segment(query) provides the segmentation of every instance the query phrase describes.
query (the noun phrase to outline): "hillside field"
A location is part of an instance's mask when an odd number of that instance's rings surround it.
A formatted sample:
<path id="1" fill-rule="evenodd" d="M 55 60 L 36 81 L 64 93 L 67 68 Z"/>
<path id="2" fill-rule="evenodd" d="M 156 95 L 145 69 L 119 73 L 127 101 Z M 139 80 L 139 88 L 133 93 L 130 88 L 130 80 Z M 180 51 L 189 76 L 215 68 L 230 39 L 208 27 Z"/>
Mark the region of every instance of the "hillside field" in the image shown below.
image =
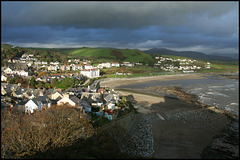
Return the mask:
<path id="1" fill-rule="evenodd" d="M 138 50 L 126 49 L 103 49 L 89 48 L 83 47 L 85 48 L 74 49 L 70 49 L 60 52 L 63 53 L 68 54 L 69 57 L 78 57 L 95 59 L 99 59 L 116 61 L 121 62 L 125 61 L 134 62 L 140 62 L 148 64 L 151 61 L 153 61 L 153 57 L 152 56 L 148 54 Z"/>

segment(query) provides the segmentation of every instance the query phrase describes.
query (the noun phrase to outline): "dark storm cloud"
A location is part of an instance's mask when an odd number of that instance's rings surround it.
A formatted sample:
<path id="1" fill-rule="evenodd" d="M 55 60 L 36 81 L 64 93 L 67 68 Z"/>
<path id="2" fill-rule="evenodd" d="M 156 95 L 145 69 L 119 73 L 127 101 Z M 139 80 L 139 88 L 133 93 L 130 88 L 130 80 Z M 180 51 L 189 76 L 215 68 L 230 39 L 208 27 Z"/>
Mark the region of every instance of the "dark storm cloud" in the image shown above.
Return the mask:
<path id="1" fill-rule="evenodd" d="M 196 48 L 215 48 L 220 49 L 225 47 L 238 49 L 238 2 L 165 2 L 78 2 L 27 2 L 2 2 L 2 37 L 3 41 L 16 43 L 24 42 L 28 43 L 33 42 L 37 44 L 46 44 L 70 45 L 74 46 L 81 45 L 90 45 L 94 46 L 101 45 L 108 47 L 151 48 L 155 47 Z"/>
<path id="2" fill-rule="evenodd" d="M 13 3 L 9 2 L 7 9 L 3 8 L 3 12 L 6 13 L 3 23 L 4 25 L 19 26 L 39 25 L 46 26 L 44 25 L 54 26 L 73 27 L 80 28 L 84 27 L 97 28 L 114 28 L 118 27 L 122 28 L 138 28 L 143 26 L 156 25 L 187 25 L 191 24 L 191 21 L 197 19 L 202 15 L 212 19 L 219 17 L 231 11 L 236 4 L 237 3 L 232 3 L 220 2 L 216 3 L 206 2 L 159 2 L 88 2 L 17 2 Z M 7 4 L 3 4 L 4 7 Z"/>

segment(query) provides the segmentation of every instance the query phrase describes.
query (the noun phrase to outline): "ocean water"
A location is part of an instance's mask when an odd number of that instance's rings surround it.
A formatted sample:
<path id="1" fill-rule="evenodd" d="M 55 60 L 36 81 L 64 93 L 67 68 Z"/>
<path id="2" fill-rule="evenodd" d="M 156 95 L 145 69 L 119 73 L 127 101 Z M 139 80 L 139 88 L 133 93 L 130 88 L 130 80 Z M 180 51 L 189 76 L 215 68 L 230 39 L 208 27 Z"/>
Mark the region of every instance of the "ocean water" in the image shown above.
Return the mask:
<path id="1" fill-rule="evenodd" d="M 208 80 L 210 82 L 202 84 L 203 83 L 201 83 L 193 85 L 191 84 L 188 85 L 183 87 L 183 89 L 185 92 L 197 95 L 199 101 L 203 103 L 208 105 L 217 107 L 222 109 L 227 110 L 236 115 L 239 115 L 239 82 L 238 80 L 220 79 L 219 78 L 215 79 L 213 78 Z"/>
<path id="2" fill-rule="evenodd" d="M 135 89 L 148 87 L 161 86 L 180 86 L 185 92 L 197 95 L 199 101 L 203 103 L 208 105 L 217 107 L 222 109 L 227 110 L 236 115 L 239 115 L 239 82 L 238 80 L 222 78 L 218 77 L 210 76 L 205 76 L 205 78 L 203 79 L 188 79 L 182 80 L 160 81 L 151 81 L 147 83 L 132 85 L 126 85 L 119 87 L 122 88 L 131 88 Z"/>

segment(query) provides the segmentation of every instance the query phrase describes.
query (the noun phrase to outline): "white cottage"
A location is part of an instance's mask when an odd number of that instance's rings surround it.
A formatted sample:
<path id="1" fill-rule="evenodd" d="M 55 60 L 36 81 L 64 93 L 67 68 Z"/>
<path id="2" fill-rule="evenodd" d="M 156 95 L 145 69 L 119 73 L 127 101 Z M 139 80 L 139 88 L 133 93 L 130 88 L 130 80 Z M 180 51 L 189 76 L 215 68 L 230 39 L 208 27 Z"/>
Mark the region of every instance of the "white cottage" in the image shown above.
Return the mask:
<path id="1" fill-rule="evenodd" d="M 25 105 L 25 113 L 30 113 L 28 112 L 32 113 L 35 111 L 33 110 L 38 110 L 42 108 L 43 106 L 43 105 L 41 101 L 35 101 L 32 99 L 28 101 Z"/>
<path id="2" fill-rule="evenodd" d="M 7 77 L 5 75 L 1 75 L 1 81 L 7 81 Z"/>

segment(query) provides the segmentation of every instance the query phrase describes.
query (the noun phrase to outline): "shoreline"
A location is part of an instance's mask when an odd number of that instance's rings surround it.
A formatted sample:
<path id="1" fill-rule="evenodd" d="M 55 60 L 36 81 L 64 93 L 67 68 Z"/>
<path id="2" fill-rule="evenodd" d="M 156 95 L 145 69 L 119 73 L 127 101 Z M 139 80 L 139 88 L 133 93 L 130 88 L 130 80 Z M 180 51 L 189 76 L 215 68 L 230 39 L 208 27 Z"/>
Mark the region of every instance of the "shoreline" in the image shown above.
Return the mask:
<path id="1" fill-rule="evenodd" d="M 233 73 L 208 73 L 208 75 L 212 76 L 216 76 L 219 77 L 217 76 L 230 79 L 234 79 L 238 80 L 239 78 L 239 72 L 235 72 Z"/>
<path id="2" fill-rule="evenodd" d="M 102 87 L 109 87 L 115 89 L 116 89 L 120 86 L 133 84 L 137 84 L 144 83 L 150 81 L 162 81 L 175 80 L 192 79 L 203 79 L 208 75 L 197 73 L 193 73 L 195 74 L 184 74 L 166 75 L 153 76 L 147 77 L 143 77 L 125 78 L 108 78 L 101 80 L 100 84 L 101 84 Z"/>
<path id="3" fill-rule="evenodd" d="M 185 74 L 183 75 L 168 75 L 158 76 L 151 78 L 147 78 L 143 77 L 130 79 L 126 78 L 122 79 L 110 79 L 103 81 L 103 85 L 117 90 L 121 96 L 132 95 L 136 104 L 138 112 L 143 115 L 151 115 L 154 110 L 161 114 L 167 121 L 159 121 L 152 123 L 153 145 L 154 151 L 152 155 L 153 158 L 201 158 L 201 155 L 206 148 L 213 143 L 215 137 L 221 135 L 222 133 L 236 116 L 225 110 L 203 104 L 194 99 L 194 96 L 181 91 L 181 88 L 178 88 L 170 86 L 164 86 L 167 88 L 149 88 L 146 93 L 146 88 L 142 89 L 127 89 L 129 88 L 119 89 L 118 87 L 124 84 L 129 84 L 144 83 L 148 81 L 157 80 L 164 81 L 168 80 L 189 79 L 197 79 L 206 78 L 203 76 L 208 76 L 207 74 L 203 75 L 204 74 Z M 162 89 L 169 92 L 167 94 L 163 94 Z M 168 117 L 173 117 L 169 119 Z"/>

